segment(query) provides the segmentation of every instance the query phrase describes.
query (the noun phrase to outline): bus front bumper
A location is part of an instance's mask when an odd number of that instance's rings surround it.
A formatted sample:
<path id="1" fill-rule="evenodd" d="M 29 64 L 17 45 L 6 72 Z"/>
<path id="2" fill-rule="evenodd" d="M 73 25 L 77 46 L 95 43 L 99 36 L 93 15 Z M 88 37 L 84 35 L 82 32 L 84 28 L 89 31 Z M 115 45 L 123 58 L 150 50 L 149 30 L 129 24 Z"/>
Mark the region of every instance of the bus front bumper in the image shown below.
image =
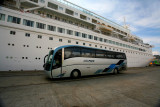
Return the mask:
<path id="1" fill-rule="evenodd" d="M 47 77 L 52 78 L 51 71 L 46 71 L 45 69 L 45 75 L 46 73 Z"/>

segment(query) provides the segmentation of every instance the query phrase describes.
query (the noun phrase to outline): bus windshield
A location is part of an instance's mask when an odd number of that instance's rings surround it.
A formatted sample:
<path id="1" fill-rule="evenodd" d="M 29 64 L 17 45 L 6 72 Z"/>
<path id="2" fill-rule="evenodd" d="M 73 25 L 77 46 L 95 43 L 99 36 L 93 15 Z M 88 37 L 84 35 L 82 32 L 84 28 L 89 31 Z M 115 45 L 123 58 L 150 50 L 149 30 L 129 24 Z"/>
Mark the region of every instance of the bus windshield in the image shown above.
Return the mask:
<path id="1" fill-rule="evenodd" d="M 55 51 L 51 50 L 49 54 L 47 59 L 47 63 L 51 64 L 53 55 L 53 52 Z"/>
<path id="2" fill-rule="evenodd" d="M 51 50 L 49 53 L 48 58 L 47 56 L 47 61 L 43 63 L 46 63 L 44 65 L 44 69 L 48 71 L 50 70 L 52 61 L 53 54 L 54 50 Z"/>

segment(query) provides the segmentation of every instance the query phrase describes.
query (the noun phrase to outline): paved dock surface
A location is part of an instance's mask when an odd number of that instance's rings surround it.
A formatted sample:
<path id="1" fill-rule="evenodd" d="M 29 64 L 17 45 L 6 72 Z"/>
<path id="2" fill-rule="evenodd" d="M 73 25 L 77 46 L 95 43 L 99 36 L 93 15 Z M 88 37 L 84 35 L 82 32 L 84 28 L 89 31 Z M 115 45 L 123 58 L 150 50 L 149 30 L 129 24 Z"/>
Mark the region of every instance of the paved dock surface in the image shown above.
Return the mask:
<path id="1" fill-rule="evenodd" d="M 64 79 L 55 79 L 53 80 L 46 78 L 45 74 L 41 71 L 27 72 L 22 71 L 20 72 L 0 72 L 0 107 L 58 107 L 160 107 L 160 67 L 148 67 L 144 68 L 130 68 L 125 72 L 121 74 L 115 75 L 110 74 L 99 76 L 93 76 L 85 77 L 78 79 L 72 79 L 68 78 Z"/>

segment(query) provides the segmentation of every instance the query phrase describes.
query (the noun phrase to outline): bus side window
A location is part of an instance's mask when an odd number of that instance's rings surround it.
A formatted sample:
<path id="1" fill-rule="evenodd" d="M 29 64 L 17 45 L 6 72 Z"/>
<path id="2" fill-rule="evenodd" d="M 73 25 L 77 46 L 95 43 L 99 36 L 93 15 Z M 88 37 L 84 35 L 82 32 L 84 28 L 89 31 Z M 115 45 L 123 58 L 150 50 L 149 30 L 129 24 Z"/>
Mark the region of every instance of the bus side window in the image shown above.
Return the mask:
<path id="1" fill-rule="evenodd" d="M 114 58 L 116 58 L 116 54 L 113 52 L 107 52 L 106 54 L 106 58 L 116 59 Z"/>
<path id="2" fill-rule="evenodd" d="M 72 49 L 70 48 L 65 48 L 64 53 L 64 59 L 72 58 L 71 57 L 72 53 Z"/>
<path id="3" fill-rule="evenodd" d="M 86 57 L 95 58 L 95 50 L 91 49 L 83 48 L 81 49 L 82 55 L 82 57 Z"/>
<path id="4" fill-rule="evenodd" d="M 116 56 L 117 59 L 125 59 L 125 54 L 123 53 L 118 53 Z"/>
<path id="5" fill-rule="evenodd" d="M 81 56 L 81 52 L 80 48 L 74 47 L 68 47 L 70 48 L 65 48 L 64 57 L 66 59 L 74 57 L 80 57 Z"/>
<path id="6" fill-rule="evenodd" d="M 73 47 L 72 53 L 72 57 L 81 57 L 81 49 L 76 47 L 74 49 Z"/>
<path id="7" fill-rule="evenodd" d="M 96 58 L 105 58 L 106 54 L 106 52 L 105 51 L 97 50 L 96 51 Z"/>

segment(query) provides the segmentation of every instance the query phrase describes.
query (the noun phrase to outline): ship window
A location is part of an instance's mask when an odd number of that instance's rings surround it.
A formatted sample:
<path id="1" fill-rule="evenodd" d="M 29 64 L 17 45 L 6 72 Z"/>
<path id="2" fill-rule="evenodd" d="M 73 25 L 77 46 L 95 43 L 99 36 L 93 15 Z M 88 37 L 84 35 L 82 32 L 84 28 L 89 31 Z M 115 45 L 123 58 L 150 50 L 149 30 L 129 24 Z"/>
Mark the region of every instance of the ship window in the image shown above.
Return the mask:
<path id="1" fill-rule="evenodd" d="M 99 38 L 99 41 L 103 42 L 103 38 Z"/>
<path id="2" fill-rule="evenodd" d="M 25 34 L 26 37 L 30 37 L 30 34 L 28 33 Z"/>
<path id="3" fill-rule="evenodd" d="M 50 8 L 58 10 L 58 5 L 48 2 L 48 7 L 50 7 Z"/>
<path id="4" fill-rule="evenodd" d="M 41 13 L 39 10 L 38 12 L 39 16 Z"/>
<path id="5" fill-rule="evenodd" d="M 48 18 L 52 18 L 52 15 L 48 14 L 47 15 Z"/>
<path id="6" fill-rule="evenodd" d="M 14 31 L 10 31 L 10 34 L 15 35 L 17 33 Z"/>
<path id="7" fill-rule="evenodd" d="M 65 13 L 70 14 L 68 15 L 73 15 L 74 13 L 72 10 L 66 9 Z"/>
<path id="8" fill-rule="evenodd" d="M 8 22 L 17 23 L 15 24 L 20 24 L 21 18 L 16 17 L 12 16 L 9 15 L 8 18 Z"/>
<path id="9" fill-rule="evenodd" d="M 36 23 L 36 27 L 41 29 L 45 29 L 46 25 L 46 24 L 41 23 L 37 22 Z"/>
<path id="10" fill-rule="evenodd" d="M 69 20 L 69 23 L 72 24 L 73 24 L 73 22 Z"/>
<path id="11" fill-rule="evenodd" d="M 53 37 L 49 37 L 49 40 L 53 40 Z"/>
<path id="12" fill-rule="evenodd" d="M 56 16 L 55 15 L 55 19 L 59 21 L 60 21 L 60 17 Z"/>
<path id="13" fill-rule="evenodd" d="M 82 44 L 85 45 L 85 43 Z"/>
<path id="14" fill-rule="evenodd" d="M 41 39 L 42 39 L 42 35 L 38 35 L 38 38 Z"/>
<path id="15" fill-rule="evenodd" d="M 94 36 L 94 40 L 98 40 L 98 37 Z"/>
<path id="16" fill-rule="evenodd" d="M 73 31 L 72 30 L 68 30 L 67 28 L 67 34 L 72 35 L 73 35 Z"/>
<path id="17" fill-rule="evenodd" d="M 118 41 L 117 43 L 116 41 L 116 45 L 119 45 Z"/>
<path id="18" fill-rule="evenodd" d="M 62 19 L 62 22 L 67 22 L 67 20 L 66 19 Z"/>
<path id="19" fill-rule="evenodd" d="M 80 14 L 80 18 L 86 20 L 88 18 L 84 15 Z"/>
<path id="20" fill-rule="evenodd" d="M 115 44 L 115 41 L 112 41 L 113 44 Z"/>
<path id="21" fill-rule="evenodd" d="M 97 45 L 94 46 L 97 47 Z"/>
<path id="22" fill-rule="evenodd" d="M 63 7 L 60 7 L 59 5 L 59 10 L 63 11 Z"/>
<path id="23" fill-rule="evenodd" d="M 93 39 L 93 36 L 92 35 L 88 35 L 89 40 L 90 39 Z"/>
<path id="24" fill-rule="evenodd" d="M 89 46 L 92 46 L 92 44 L 89 44 Z"/>
<path id="25" fill-rule="evenodd" d="M 108 43 L 108 40 L 106 39 L 104 39 L 104 42 Z"/>
<path id="26" fill-rule="evenodd" d="M 92 18 L 92 23 L 97 23 L 97 20 L 93 19 Z"/>
<path id="27" fill-rule="evenodd" d="M 68 40 L 68 43 L 71 43 L 71 40 Z"/>
<path id="28" fill-rule="evenodd" d="M 56 31 L 56 27 L 54 26 L 48 25 L 48 28 L 47 29 L 51 31 Z"/>
<path id="29" fill-rule="evenodd" d="M 81 36 L 81 33 L 80 32 L 76 32 L 75 30 L 75 36 Z"/>
<path id="30" fill-rule="evenodd" d="M 62 42 L 62 39 L 59 39 L 59 42 Z"/>
<path id="31" fill-rule="evenodd" d="M 30 20 L 23 19 L 23 25 L 29 26 L 30 27 L 34 27 L 34 21 L 30 21 Z"/>
<path id="32" fill-rule="evenodd" d="M 78 44 L 80 43 L 76 41 L 76 44 Z"/>
<path id="33" fill-rule="evenodd" d="M 61 33 L 65 33 L 65 29 L 63 28 L 59 28 L 58 26 L 58 32 Z"/>
<path id="34" fill-rule="evenodd" d="M 0 20 L 5 21 L 5 14 L 0 13 Z"/>
<path id="35" fill-rule="evenodd" d="M 78 16 L 78 13 L 75 12 L 75 16 Z"/>
<path id="36" fill-rule="evenodd" d="M 87 38 L 87 34 L 83 33 L 82 32 L 82 37 L 85 38 Z"/>
<path id="37" fill-rule="evenodd" d="M 112 44 L 112 42 L 113 41 L 109 40 L 109 43 Z"/>
<path id="38" fill-rule="evenodd" d="M 120 43 L 120 46 L 122 46 L 122 43 Z"/>

